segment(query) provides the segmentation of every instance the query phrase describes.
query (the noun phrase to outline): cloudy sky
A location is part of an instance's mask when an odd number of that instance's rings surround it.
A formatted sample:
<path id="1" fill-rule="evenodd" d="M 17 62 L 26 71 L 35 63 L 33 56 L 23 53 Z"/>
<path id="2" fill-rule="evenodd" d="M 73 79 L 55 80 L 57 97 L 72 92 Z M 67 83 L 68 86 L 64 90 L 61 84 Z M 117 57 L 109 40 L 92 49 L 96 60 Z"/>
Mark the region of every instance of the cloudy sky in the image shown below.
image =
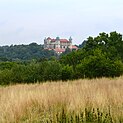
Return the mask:
<path id="1" fill-rule="evenodd" d="M 104 32 L 108 33 L 115 30 L 120 33 L 123 34 L 123 0 L 0 0 L 0 45 L 23 44 L 28 44 L 32 42 L 35 42 L 39 44 L 43 44 L 43 40 L 44 38 L 49 36 L 52 38 L 54 38 L 58 36 L 62 38 L 68 38 L 72 36 L 74 45 L 75 44 L 79 44 L 83 42 L 82 41 L 90 36 L 97 36 L 100 32 Z"/>

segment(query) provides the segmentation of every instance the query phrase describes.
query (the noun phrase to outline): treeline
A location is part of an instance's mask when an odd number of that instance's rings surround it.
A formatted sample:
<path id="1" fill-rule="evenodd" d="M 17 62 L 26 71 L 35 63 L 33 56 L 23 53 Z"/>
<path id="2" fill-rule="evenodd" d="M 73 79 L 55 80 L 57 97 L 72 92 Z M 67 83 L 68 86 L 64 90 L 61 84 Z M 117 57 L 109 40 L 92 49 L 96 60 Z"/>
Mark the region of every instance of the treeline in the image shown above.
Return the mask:
<path id="1" fill-rule="evenodd" d="M 0 61 L 25 61 L 35 59 L 42 59 L 46 58 L 48 59 L 53 56 L 56 56 L 55 52 L 53 50 L 49 51 L 48 50 L 44 50 L 43 45 L 39 45 L 36 43 L 32 43 L 28 45 L 17 45 L 5 46 L 1 46 L 0 49 Z"/>
<path id="2" fill-rule="evenodd" d="M 33 60 L 30 62 L 1 62 L 0 65 L 0 82 L 1 84 L 20 83 L 30 83 L 38 82 L 63 80 L 63 81 L 76 79 L 85 78 L 113 77 L 117 77 L 123 74 L 123 44 L 122 35 L 116 32 L 111 32 L 110 34 L 102 33 L 99 34 L 99 36 L 92 38 L 94 37 L 89 37 L 84 43 L 82 47 L 77 51 L 70 52 L 70 53 L 65 55 L 61 55 L 59 59 L 57 59 L 54 57 L 50 58 L 50 60 L 46 59 L 38 60 Z"/>
<path id="3" fill-rule="evenodd" d="M 54 81 L 52 80 L 57 80 L 61 79 L 61 68 L 62 70 L 61 64 L 56 61 L 52 60 L 53 61 L 45 61 L 39 62 L 33 61 L 29 63 L 15 62 L 1 62 L 0 65 L 0 83 L 4 85 L 5 84 L 23 83 L 28 83 L 32 82 L 30 83 L 45 81 L 50 80 Z"/>
<path id="4" fill-rule="evenodd" d="M 87 78 L 106 77 L 114 77 L 119 76 L 123 74 L 123 44 L 122 35 L 118 33 L 115 31 L 116 32 L 112 32 L 109 34 L 104 33 L 104 32 L 99 34 L 99 36 L 92 38 L 94 37 L 89 37 L 85 42 L 84 40 L 84 44 L 83 48 L 82 48 L 76 52 L 73 52 L 69 54 L 64 56 L 60 59 L 61 63 L 63 63 L 66 65 L 72 66 L 74 73 L 74 78 Z"/>

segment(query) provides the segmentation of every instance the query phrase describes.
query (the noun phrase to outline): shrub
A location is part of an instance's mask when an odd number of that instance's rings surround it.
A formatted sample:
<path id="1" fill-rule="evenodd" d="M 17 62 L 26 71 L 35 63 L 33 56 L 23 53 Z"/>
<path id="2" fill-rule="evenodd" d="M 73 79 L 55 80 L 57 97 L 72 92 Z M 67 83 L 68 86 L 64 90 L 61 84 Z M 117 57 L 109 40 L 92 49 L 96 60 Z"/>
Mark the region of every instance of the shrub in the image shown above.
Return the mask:
<path id="1" fill-rule="evenodd" d="M 73 78 L 73 71 L 72 66 L 69 66 L 67 65 L 63 67 L 62 70 L 62 80 L 69 80 Z"/>

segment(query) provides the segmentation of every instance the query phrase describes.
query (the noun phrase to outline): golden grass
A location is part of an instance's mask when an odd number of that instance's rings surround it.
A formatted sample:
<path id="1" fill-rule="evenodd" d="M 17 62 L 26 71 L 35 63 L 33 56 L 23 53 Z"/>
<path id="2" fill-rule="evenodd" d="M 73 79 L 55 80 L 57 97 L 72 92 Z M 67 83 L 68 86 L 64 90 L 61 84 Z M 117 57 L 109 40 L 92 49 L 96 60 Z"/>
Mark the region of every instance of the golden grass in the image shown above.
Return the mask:
<path id="1" fill-rule="evenodd" d="M 4 87 L 0 87 L 0 123 L 11 123 L 26 122 L 26 123 L 35 121 L 36 122 L 40 121 L 50 116 L 48 115 L 52 113 L 57 111 L 63 106 L 65 106 L 68 113 L 70 111 L 74 111 L 78 112 L 80 109 L 83 110 L 87 107 L 100 108 L 100 110 L 104 111 L 108 110 L 109 105 L 110 106 L 113 117 L 117 118 L 118 117 L 123 116 L 123 77 L 118 77 L 120 78 L 110 79 L 104 78 L 100 79 L 86 80 L 80 80 L 64 82 L 50 82 L 39 84 L 29 84 L 15 85 Z"/>

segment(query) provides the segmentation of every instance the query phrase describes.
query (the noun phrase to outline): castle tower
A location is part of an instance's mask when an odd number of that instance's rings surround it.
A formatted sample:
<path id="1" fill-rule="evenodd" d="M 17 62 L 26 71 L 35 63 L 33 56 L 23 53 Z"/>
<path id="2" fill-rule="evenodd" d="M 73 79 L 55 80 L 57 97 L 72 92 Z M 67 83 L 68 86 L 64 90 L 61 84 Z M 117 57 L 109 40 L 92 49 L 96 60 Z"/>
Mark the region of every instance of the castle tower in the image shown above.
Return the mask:
<path id="1" fill-rule="evenodd" d="M 47 40 L 45 36 L 44 43 L 44 47 L 46 50 L 47 46 Z"/>
<path id="2" fill-rule="evenodd" d="M 69 39 L 70 44 L 69 48 L 72 49 L 72 42 L 73 38 L 72 40 L 71 35 Z"/>
<path id="3" fill-rule="evenodd" d="M 56 37 L 56 48 L 60 48 L 60 38 L 58 37 Z"/>

